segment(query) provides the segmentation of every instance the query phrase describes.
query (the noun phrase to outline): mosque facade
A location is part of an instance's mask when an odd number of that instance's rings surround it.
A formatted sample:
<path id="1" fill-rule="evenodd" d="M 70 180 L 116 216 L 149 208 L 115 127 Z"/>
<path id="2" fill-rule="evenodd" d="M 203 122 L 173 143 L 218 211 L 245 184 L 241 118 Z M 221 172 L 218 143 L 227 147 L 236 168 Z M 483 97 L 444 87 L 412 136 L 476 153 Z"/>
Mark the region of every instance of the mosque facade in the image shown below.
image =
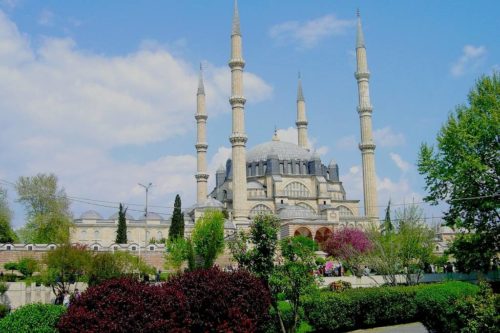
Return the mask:
<path id="1" fill-rule="evenodd" d="M 265 213 L 275 214 L 281 221 L 280 237 L 299 235 L 311 237 L 321 244 L 337 229 L 347 227 L 366 228 L 373 224 L 378 225 L 378 215 L 375 176 L 375 146 L 372 136 L 372 109 L 369 92 L 369 81 L 370 75 L 360 17 L 358 12 L 356 44 L 357 71 L 355 75 L 358 85 L 358 112 L 361 130 L 359 147 L 362 157 L 364 205 L 363 213 L 358 210 L 359 200 L 350 200 L 339 176 L 339 167 L 335 161 L 324 165 L 319 155 L 311 151 L 307 139 L 308 124 L 304 94 L 300 77 L 298 81 L 296 126 L 298 135 L 297 143 L 283 142 L 275 132 L 271 141 L 260 144 L 246 151 L 247 136 L 245 130 L 245 104 L 243 74 L 245 64 L 242 48 L 243 43 L 238 8 L 235 2 L 231 35 L 231 57 L 228 65 L 231 71 L 231 96 L 229 100 L 232 110 L 232 128 L 229 138 L 232 148 L 231 158 L 215 172 L 215 188 L 208 192 L 207 156 L 208 144 L 206 132 L 208 117 L 205 100 L 205 92 L 201 68 L 197 92 L 197 108 L 195 116 L 197 127 L 197 140 L 195 145 L 197 156 L 197 171 L 195 175 L 197 186 L 197 202 L 185 211 L 186 233 L 190 233 L 196 220 L 208 209 L 222 209 L 229 212 L 224 231 L 229 235 L 240 229 L 247 229 L 255 215 Z M 97 212 L 85 212 L 76 222 L 71 241 L 111 246 L 116 236 L 117 217 L 102 218 Z M 167 237 L 170 222 L 157 215 L 136 219 L 128 215 L 129 242 L 145 247 L 151 238 L 159 239 Z"/>

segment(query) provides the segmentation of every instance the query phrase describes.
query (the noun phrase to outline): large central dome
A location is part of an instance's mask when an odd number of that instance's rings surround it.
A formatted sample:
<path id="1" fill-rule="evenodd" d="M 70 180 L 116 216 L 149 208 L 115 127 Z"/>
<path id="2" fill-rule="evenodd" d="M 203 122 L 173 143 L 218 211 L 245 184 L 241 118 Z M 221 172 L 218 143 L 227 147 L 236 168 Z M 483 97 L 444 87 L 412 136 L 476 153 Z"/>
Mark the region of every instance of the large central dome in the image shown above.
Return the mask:
<path id="1" fill-rule="evenodd" d="M 254 162 L 263 161 L 267 160 L 269 156 L 277 156 L 279 160 L 310 160 L 313 154 L 306 149 L 302 148 L 295 144 L 281 141 L 274 140 L 272 141 L 263 143 L 256 146 L 247 152 L 246 158 L 247 162 Z"/>

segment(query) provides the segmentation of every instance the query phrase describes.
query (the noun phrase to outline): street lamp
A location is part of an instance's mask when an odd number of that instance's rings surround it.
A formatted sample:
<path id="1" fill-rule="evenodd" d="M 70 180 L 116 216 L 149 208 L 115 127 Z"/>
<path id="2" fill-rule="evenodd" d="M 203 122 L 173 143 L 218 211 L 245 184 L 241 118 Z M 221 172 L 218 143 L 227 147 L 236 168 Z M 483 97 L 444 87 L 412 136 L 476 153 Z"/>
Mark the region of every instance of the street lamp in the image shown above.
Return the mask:
<path id="1" fill-rule="evenodd" d="M 144 246 L 146 249 L 147 243 L 147 232 L 148 234 L 147 225 L 148 207 L 148 197 L 149 189 L 151 188 L 152 184 L 151 182 L 147 184 L 149 185 L 143 185 L 145 184 L 138 183 L 138 185 L 144 188 L 146 193 L 146 197 L 145 212 L 144 216 L 145 218 L 145 241 Z"/>

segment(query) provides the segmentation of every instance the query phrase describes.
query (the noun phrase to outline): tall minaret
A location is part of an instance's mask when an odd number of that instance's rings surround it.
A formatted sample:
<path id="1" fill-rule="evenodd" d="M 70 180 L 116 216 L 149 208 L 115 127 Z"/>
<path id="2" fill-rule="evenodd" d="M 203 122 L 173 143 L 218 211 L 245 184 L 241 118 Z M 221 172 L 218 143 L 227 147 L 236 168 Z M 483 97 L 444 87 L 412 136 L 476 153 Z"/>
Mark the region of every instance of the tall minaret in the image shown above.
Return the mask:
<path id="1" fill-rule="evenodd" d="M 207 198 L 207 182 L 209 175 L 207 172 L 207 168 L 206 155 L 208 146 L 206 138 L 206 122 L 208 118 L 205 107 L 205 95 L 202 72 L 202 67 L 200 63 L 200 69 L 197 96 L 197 110 L 195 117 L 197 124 L 197 142 L 195 146 L 197 151 L 197 173 L 195 176 L 197 183 L 197 203 L 200 204 L 204 203 Z"/>
<path id="2" fill-rule="evenodd" d="M 306 117 L 306 113 L 305 100 L 303 94 L 301 78 L 300 72 L 299 71 L 298 79 L 297 102 L 297 119 L 296 123 L 298 135 L 298 145 L 305 149 L 309 149 L 308 145 L 307 132 L 307 128 L 308 122 Z"/>
<path id="3" fill-rule="evenodd" d="M 228 64 L 231 70 L 231 96 L 229 100 L 232 108 L 232 133 L 229 139 L 232 145 L 232 167 L 233 213 L 234 220 L 247 221 L 248 214 L 246 202 L 247 198 L 246 167 L 246 157 L 245 146 L 247 139 L 245 132 L 244 113 L 245 98 L 243 96 L 243 69 L 245 65 L 242 53 L 242 40 L 238 10 L 237 1 L 235 0 L 234 5 L 234 11 L 232 24 L 231 43 L 231 58 Z"/>
<path id="4" fill-rule="evenodd" d="M 360 117 L 361 137 L 361 142 L 359 145 L 362 155 L 363 179 L 364 201 L 364 208 L 365 216 L 374 218 L 378 218 L 377 197 L 376 189 L 375 156 L 375 146 L 372 135 L 372 108 L 369 95 L 369 81 L 370 73 L 368 69 L 366 51 L 359 12 L 358 10 L 357 15 L 358 19 L 357 26 L 356 54 L 357 60 L 357 69 L 355 76 L 358 84 L 359 104 L 357 109 Z"/>

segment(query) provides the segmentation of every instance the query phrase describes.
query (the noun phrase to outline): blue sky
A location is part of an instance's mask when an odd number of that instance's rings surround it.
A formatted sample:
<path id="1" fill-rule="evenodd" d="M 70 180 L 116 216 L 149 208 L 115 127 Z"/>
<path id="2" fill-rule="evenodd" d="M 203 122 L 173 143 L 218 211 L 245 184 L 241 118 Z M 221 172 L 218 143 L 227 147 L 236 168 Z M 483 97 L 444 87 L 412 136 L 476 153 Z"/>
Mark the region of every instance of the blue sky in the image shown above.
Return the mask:
<path id="1" fill-rule="evenodd" d="M 204 64 L 208 109 L 209 168 L 212 172 L 228 157 L 231 116 L 227 100 L 229 93 L 229 41 L 232 11 L 232 0 L 192 1 L 53 1 L 2 0 L 0 6 L 0 179 L 14 181 L 20 176 L 53 171 L 74 201 L 72 206 L 75 216 L 88 209 L 98 210 L 105 216 L 112 214 L 117 201 L 131 203 L 131 209 L 141 210 L 145 192 L 136 183 L 152 182 L 151 201 L 155 211 L 168 215 L 176 193 L 180 193 L 185 207 L 193 203 L 195 196 L 195 123 L 194 119 L 197 70 L 200 62 Z M 420 142 L 434 142 L 437 131 L 455 106 L 466 101 L 466 95 L 478 77 L 500 67 L 499 20 L 500 3 L 496 1 L 374 1 L 290 0 L 284 1 L 240 0 L 239 4 L 247 75 L 245 79 L 246 121 L 249 148 L 270 139 L 276 125 L 282 140 L 297 140 L 294 129 L 297 71 L 301 70 L 309 123 L 309 137 L 325 163 L 336 159 L 349 198 L 362 200 L 359 142 L 359 119 L 356 111 L 357 89 L 354 77 L 355 11 L 360 8 L 367 47 L 375 137 L 379 205 L 384 206 L 390 197 L 396 203 L 420 202 L 424 195 L 423 180 L 415 168 Z M 14 209 L 16 227 L 24 223 L 24 212 L 15 202 L 15 191 L 4 182 Z M 422 205 L 428 217 L 441 215 L 440 209 Z M 77 198 L 93 199 L 102 206 L 90 205 Z"/>

